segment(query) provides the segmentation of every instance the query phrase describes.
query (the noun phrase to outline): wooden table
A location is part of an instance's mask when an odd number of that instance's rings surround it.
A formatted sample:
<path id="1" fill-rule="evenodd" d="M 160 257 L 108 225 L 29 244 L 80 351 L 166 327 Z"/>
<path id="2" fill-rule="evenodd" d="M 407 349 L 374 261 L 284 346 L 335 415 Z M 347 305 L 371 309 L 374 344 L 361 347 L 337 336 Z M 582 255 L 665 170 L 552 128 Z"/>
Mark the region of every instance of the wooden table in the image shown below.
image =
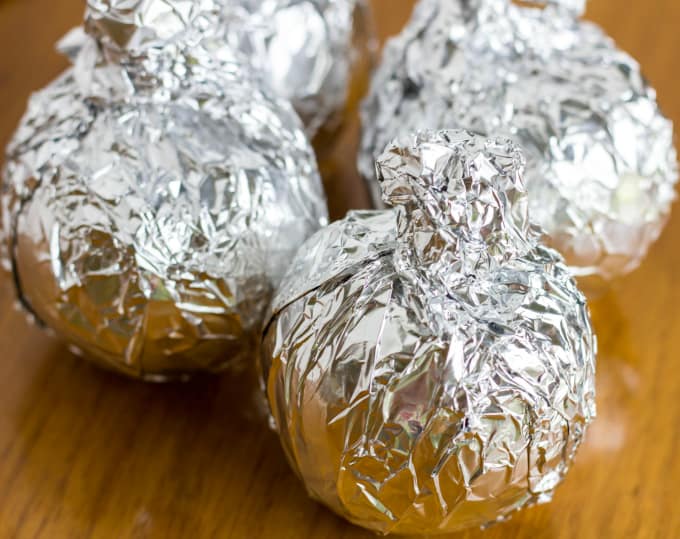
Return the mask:
<path id="1" fill-rule="evenodd" d="M 146 538 L 205 537 L 306 539 L 369 538 L 373 535 L 347 524 L 309 499 L 286 464 L 275 436 L 268 431 L 262 410 L 257 404 L 254 376 L 207 378 L 183 385 L 153 386 L 130 381 L 97 369 L 73 357 L 62 345 L 28 324 L 12 307 L 12 291 L 5 279 L 0 299 L 0 538 Z M 485 532 L 471 531 L 456 538 L 680 538 L 680 248 L 680 211 L 676 213 L 643 266 L 591 304 L 600 342 L 598 373 L 599 418 L 592 427 L 575 466 L 551 504 L 530 509 Z M 5 0 L 0 3 L 0 87 L 3 111 L 0 120 L 0 144 L 5 145 L 23 110 L 28 93 L 50 81 L 67 63 L 53 52 L 53 42 L 81 19 L 81 0 Z M 665 111 L 680 124 L 680 60 L 680 4 L 675 0 L 592 0 L 588 17 L 602 24 L 624 47 L 640 60 L 657 89 Z M 348 207 L 366 206 L 366 196 L 350 165 L 356 127 L 342 144 L 347 169 L 327 178 L 334 216 L 341 216 Z M 380 36 L 396 33 L 408 15 L 412 0 L 374 0 Z"/>

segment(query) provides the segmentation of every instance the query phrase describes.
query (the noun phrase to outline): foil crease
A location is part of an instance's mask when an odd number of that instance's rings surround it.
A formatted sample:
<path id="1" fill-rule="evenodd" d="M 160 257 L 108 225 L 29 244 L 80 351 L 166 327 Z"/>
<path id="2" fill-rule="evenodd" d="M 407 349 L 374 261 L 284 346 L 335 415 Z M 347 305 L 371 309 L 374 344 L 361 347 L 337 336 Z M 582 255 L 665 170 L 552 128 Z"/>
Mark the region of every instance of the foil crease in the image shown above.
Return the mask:
<path id="1" fill-rule="evenodd" d="M 385 201 L 396 209 L 354 212 L 318 232 L 301 248 L 274 299 L 264 336 L 262 368 L 274 425 L 291 464 L 314 497 L 354 523 L 382 533 L 429 534 L 451 532 L 504 519 L 526 505 L 548 501 L 566 473 L 595 413 L 594 384 L 596 345 L 585 300 L 558 253 L 540 244 L 538 229 L 529 221 L 528 198 L 522 178 L 524 156 L 508 139 L 487 139 L 462 131 L 423 132 L 415 138 L 391 144 L 378 160 L 378 177 Z"/>
<path id="2" fill-rule="evenodd" d="M 584 2 L 549 2 L 545 9 L 518 6 L 507 0 L 421 0 L 403 33 L 388 43 L 362 110 L 363 130 L 359 166 L 372 191 L 375 204 L 382 206 L 373 167 L 374 160 L 393 137 L 425 128 L 465 128 L 481 134 L 502 134 L 512 138 L 527 152 L 527 179 L 533 219 L 547 232 L 549 244 L 562 252 L 575 275 L 593 276 L 597 280 L 609 279 L 636 269 L 663 228 L 673 204 L 678 173 L 672 123 L 664 117 L 657 104 L 655 91 L 646 83 L 635 60 L 617 48 L 598 26 L 575 18 L 583 10 Z"/>
<path id="3" fill-rule="evenodd" d="M 264 73 L 272 87 L 281 95 L 290 100 L 304 123 L 308 136 L 312 137 L 322 129 L 331 130 L 340 122 L 357 66 L 366 65 L 365 59 L 372 55 L 373 40 L 368 5 L 364 0 L 220 0 L 224 4 L 223 13 L 226 41 L 249 57 L 254 67 Z"/>
<path id="4" fill-rule="evenodd" d="M 2 195 L 5 266 L 12 272 L 21 304 L 41 323 L 66 339 L 76 349 L 105 366 L 136 377 L 157 380 L 237 366 L 253 355 L 266 307 L 291 258 L 306 238 L 327 222 L 325 201 L 313 153 L 291 104 L 275 95 L 220 38 L 220 27 L 214 23 L 221 7 L 212 1 L 142 0 L 136 2 L 89 0 L 85 29 L 71 32 L 59 46 L 74 62 L 58 79 L 31 97 L 28 108 L 8 148 Z"/>

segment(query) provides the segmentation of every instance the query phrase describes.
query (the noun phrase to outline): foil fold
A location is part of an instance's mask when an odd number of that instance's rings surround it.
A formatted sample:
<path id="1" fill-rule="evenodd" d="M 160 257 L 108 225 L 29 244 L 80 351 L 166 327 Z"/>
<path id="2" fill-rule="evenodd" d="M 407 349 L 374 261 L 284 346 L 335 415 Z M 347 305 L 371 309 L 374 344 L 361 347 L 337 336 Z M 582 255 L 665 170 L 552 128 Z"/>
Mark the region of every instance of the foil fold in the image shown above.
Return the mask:
<path id="1" fill-rule="evenodd" d="M 216 19 L 221 6 L 211 0 L 188 2 L 181 0 L 89 0 L 84 31 L 73 31 L 59 46 L 74 62 L 58 79 L 31 97 L 27 111 L 7 149 L 2 198 L 5 266 L 12 272 L 21 303 L 36 319 L 92 359 L 109 368 L 146 379 L 160 380 L 237 366 L 252 358 L 267 304 L 296 250 L 307 237 L 327 222 L 325 202 L 313 153 L 291 104 L 276 95 L 239 55 L 223 43 Z"/>
<path id="2" fill-rule="evenodd" d="M 545 10 L 516 5 L 508 0 L 421 0 L 404 31 L 388 43 L 362 111 L 363 129 L 359 168 L 371 187 L 375 204 L 382 206 L 373 166 L 374 160 L 393 137 L 420 129 L 461 127 L 482 134 L 502 134 L 515 140 L 526 151 L 527 163 L 526 181 L 529 191 L 533 219 L 545 230 L 547 242 L 564 255 L 574 274 L 608 280 L 636 269 L 662 230 L 674 201 L 678 170 L 672 123 L 660 112 L 655 92 L 644 79 L 637 62 L 618 47 L 598 26 L 578 19 L 585 2 L 546 2 Z"/>
<path id="3" fill-rule="evenodd" d="M 487 139 L 464 131 L 425 132 L 390 144 L 378 160 L 377 173 L 385 202 L 396 207 L 391 210 L 354 212 L 316 233 L 299 251 L 273 301 L 263 343 L 262 368 L 273 421 L 291 465 L 304 482 L 309 494 L 352 522 L 381 533 L 428 534 L 452 532 L 501 520 L 526 505 L 548 501 L 565 475 L 595 413 L 594 384 L 596 344 L 586 303 L 558 253 L 539 243 L 540 233 L 530 220 L 528 196 L 523 181 L 524 157 L 516 146 L 506 138 Z"/>

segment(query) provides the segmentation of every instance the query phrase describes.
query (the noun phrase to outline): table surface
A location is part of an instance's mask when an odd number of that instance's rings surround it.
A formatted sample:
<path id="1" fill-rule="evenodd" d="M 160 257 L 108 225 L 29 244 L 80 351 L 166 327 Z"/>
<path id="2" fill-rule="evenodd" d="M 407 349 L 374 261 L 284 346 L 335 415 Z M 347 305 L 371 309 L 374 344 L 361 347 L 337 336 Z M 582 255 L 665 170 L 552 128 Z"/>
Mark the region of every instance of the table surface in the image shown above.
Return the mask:
<path id="1" fill-rule="evenodd" d="M 141 538 L 210 537 L 303 539 L 310 538 L 370 538 L 374 535 L 347 524 L 310 499 L 287 466 L 275 436 L 268 431 L 261 407 L 256 406 L 256 385 L 252 374 L 201 379 L 188 384 L 150 386 L 104 372 L 72 356 L 63 345 L 28 324 L 13 308 L 13 292 L 5 279 L 0 294 L 0 537 L 28 538 Z M 528 509 L 482 533 L 476 530 L 454 536 L 458 538 L 680 538 L 680 376 L 677 371 L 680 354 L 680 250 L 673 247 L 680 238 L 680 211 L 676 211 L 663 235 L 639 271 L 617 282 L 590 305 L 600 344 L 598 371 L 598 418 L 590 430 L 573 469 L 550 504 Z M 83 0 L 1 0 L 0 5 L 0 93 L 4 110 L 0 118 L 0 144 L 4 146 L 22 113 L 29 92 L 48 83 L 67 63 L 53 51 L 53 42 L 81 19 Z M 677 53 L 680 43 L 680 3 L 674 0 L 591 0 L 588 17 L 602 24 L 622 46 L 642 62 L 666 113 L 680 125 L 680 94 Z M 333 216 L 341 216 L 349 207 L 366 207 L 366 194 L 351 166 L 357 128 L 355 120 L 341 144 L 340 170 L 326 178 Z M 412 0 L 374 0 L 377 24 L 381 38 L 397 32 L 410 13 Z"/>

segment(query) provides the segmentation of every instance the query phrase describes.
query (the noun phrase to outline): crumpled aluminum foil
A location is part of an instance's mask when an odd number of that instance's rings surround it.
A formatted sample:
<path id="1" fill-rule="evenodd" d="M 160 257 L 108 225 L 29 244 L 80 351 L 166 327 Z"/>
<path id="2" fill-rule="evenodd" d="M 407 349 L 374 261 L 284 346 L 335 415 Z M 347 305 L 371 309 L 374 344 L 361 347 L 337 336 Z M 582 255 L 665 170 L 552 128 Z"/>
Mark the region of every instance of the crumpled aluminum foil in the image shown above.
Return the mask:
<path id="1" fill-rule="evenodd" d="M 325 202 L 313 153 L 291 105 L 274 95 L 220 40 L 213 22 L 220 6 L 209 0 L 141 0 L 133 4 L 126 0 L 89 0 L 86 27 L 92 37 L 75 31 L 60 45 L 75 64 L 50 85 L 32 96 L 26 113 L 7 150 L 2 199 L 6 264 L 12 272 L 21 303 L 36 319 L 101 364 L 133 376 L 156 380 L 179 377 L 198 371 L 216 371 L 252 358 L 267 304 L 295 252 L 307 237 L 327 222 Z"/>
<path id="2" fill-rule="evenodd" d="M 373 39 L 368 6 L 365 0 L 220 0 L 224 5 L 223 13 L 227 42 L 250 57 L 254 66 L 266 74 L 272 87 L 282 95 L 291 101 L 305 124 L 307 133 L 311 138 L 322 128 L 330 130 L 339 123 L 357 67 L 371 67 L 366 58 L 372 55 Z"/>
<path id="3" fill-rule="evenodd" d="M 290 462 L 313 497 L 356 524 L 384 533 L 445 533 L 500 520 L 525 505 L 548 501 L 567 471 L 587 427 L 595 415 L 594 382 L 596 344 L 586 303 L 558 253 L 539 244 L 539 231 L 529 223 L 528 200 L 521 175 L 525 159 L 508 139 L 487 140 L 463 131 L 423 132 L 415 140 L 391 145 L 378 160 L 378 175 L 385 201 L 397 207 L 392 210 L 351 212 L 346 218 L 321 230 L 303 245 L 275 297 L 263 345 L 263 372 L 273 419 Z"/>
<path id="4" fill-rule="evenodd" d="M 514 139 L 526 152 L 528 164 L 526 176 L 533 218 L 547 232 L 549 244 L 561 251 L 576 275 L 592 276 L 597 280 L 613 278 L 636 268 L 661 232 L 673 202 L 678 172 L 672 125 L 660 112 L 654 90 L 647 85 L 635 60 L 617 48 L 598 26 L 574 18 L 584 8 L 584 1 L 554 2 L 543 10 L 511 4 L 510 0 L 421 0 L 403 33 L 388 43 L 363 108 L 363 136 L 359 167 L 372 188 L 375 203 L 381 205 L 372 163 L 392 137 L 419 129 L 461 127 L 480 133 L 501 133 Z"/>

